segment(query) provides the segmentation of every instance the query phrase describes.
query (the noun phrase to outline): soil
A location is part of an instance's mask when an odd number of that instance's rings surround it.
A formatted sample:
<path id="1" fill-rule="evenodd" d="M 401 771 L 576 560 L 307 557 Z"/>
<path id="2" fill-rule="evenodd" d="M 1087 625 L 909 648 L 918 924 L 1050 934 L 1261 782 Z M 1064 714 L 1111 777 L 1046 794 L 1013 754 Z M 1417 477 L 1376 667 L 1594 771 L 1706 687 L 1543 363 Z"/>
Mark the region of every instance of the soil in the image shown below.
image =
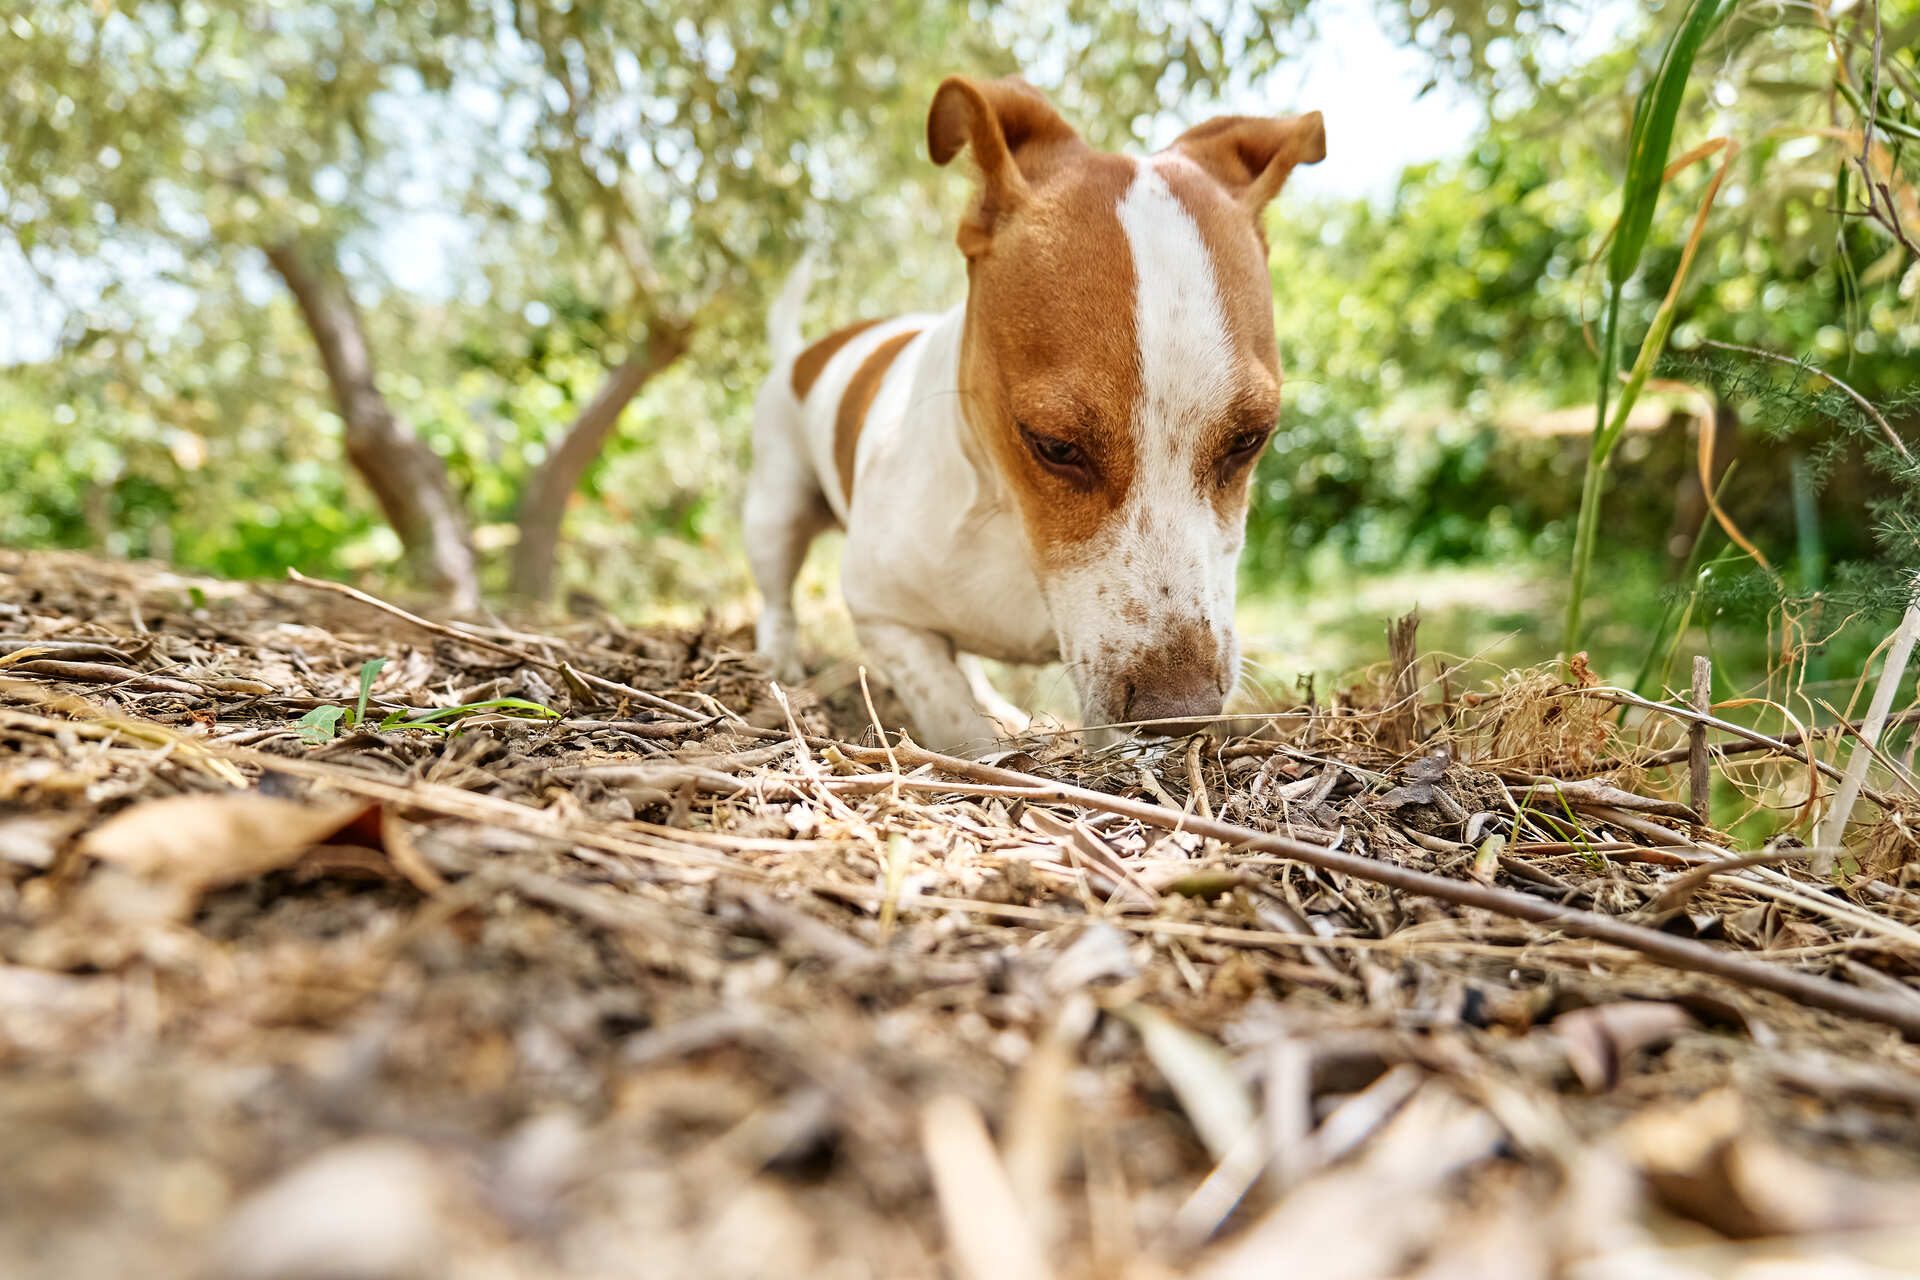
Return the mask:
<path id="1" fill-rule="evenodd" d="M 1066 734 L 1031 736 L 997 758 L 1034 785 L 1025 793 L 875 752 L 900 710 L 877 686 L 873 714 L 847 671 L 776 693 L 739 634 L 516 619 L 424 625 L 323 583 L 236 584 L 76 556 L 0 554 L 0 1267 L 8 1277 L 1240 1276 L 1770 1276 L 1783 1255 L 1837 1277 L 1920 1273 L 1920 1052 L 1893 1029 L 1486 910 L 1398 891 L 1251 847 L 1265 833 L 1591 910 L 1914 1005 L 1920 900 L 1904 881 L 1913 844 L 1874 830 L 1874 869 L 1836 887 L 1790 860 L 1681 885 L 1719 837 L 1685 820 L 1675 781 L 1633 763 L 1676 735 L 1619 728 L 1608 707 L 1542 717 L 1532 701 L 1569 687 L 1538 672 L 1420 710 L 1411 752 L 1382 749 L 1368 690 L 1213 735 L 1087 754 Z M 1569 790 L 1556 818 L 1508 801 L 1576 748 L 1564 776 L 1633 788 L 1637 827 Z M 1238 825 L 1247 839 L 1227 841 L 1070 799 L 1066 786 Z M 1514 746 L 1515 725 L 1550 720 L 1564 737 Z"/>

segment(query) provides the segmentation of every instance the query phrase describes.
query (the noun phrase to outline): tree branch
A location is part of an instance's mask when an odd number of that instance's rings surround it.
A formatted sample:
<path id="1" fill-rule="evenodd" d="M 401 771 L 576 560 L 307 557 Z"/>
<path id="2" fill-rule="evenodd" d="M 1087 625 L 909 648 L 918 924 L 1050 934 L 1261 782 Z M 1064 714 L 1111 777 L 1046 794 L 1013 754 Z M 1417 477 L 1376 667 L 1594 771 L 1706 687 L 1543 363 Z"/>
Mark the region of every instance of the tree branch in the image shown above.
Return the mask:
<path id="1" fill-rule="evenodd" d="M 345 430 L 344 443 L 349 461 L 375 495 L 383 513 L 431 585 L 458 611 L 473 610 L 480 602 L 477 566 L 466 516 L 453 493 L 442 460 L 396 418 L 379 387 L 362 318 L 335 267 L 330 243 L 310 260 L 298 245 L 287 242 L 265 248 L 266 258 L 291 291 L 316 346 Z"/>
<path id="2" fill-rule="evenodd" d="M 616 367 L 526 483 L 519 509 L 519 537 L 512 559 L 510 588 L 515 595 L 543 601 L 552 595 L 555 563 L 566 506 L 588 467 L 600 455 L 626 407 L 645 385 L 686 351 L 690 331 L 682 324 L 656 321 L 643 350 Z"/>

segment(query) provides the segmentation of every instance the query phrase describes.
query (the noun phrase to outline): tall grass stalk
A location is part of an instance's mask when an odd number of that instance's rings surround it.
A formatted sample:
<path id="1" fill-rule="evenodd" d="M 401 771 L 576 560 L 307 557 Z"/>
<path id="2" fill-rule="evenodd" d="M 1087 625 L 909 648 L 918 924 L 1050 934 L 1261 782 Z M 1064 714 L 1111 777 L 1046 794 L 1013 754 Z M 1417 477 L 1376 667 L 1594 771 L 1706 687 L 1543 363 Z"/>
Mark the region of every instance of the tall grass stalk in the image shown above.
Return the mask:
<path id="1" fill-rule="evenodd" d="M 1606 313 L 1600 341 L 1600 363 L 1595 427 L 1579 512 L 1563 643 L 1566 654 L 1577 648 L 1587 579 L 1597 538 L 1599 511 L 1609 460 L 1673 322 L 1676 296 L 1697 248 L 1706 217 L 1737 147 L 1724 138 L 1697 149 L 1669 168 L 1666 161 L 1685 88 L 1700 46 L 1734 8 L 1730 0 L 1692 0 L 1652 79 L 1639 95 L 1629 138 L 1627 171 L 1609 258 Z M 1639 267 L 1662 186 L 1679 167 L 1719 150 L 1723 160 L 1706 193 L 1673 282 L 1640 347 L 1624 386 L 1608 412 L 1621 351 L 1620 306 L 1624 288 Z"/>

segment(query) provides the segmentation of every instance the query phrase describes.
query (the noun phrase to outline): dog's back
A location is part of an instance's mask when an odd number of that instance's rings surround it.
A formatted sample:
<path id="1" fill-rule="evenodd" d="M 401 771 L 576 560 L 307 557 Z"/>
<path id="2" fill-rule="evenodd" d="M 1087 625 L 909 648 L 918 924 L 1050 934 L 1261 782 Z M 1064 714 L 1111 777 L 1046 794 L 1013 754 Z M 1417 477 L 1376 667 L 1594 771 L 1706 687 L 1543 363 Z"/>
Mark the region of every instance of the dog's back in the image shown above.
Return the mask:
<path id="1" fill-rule="evenodd" d="M 768 337 L 773 364 L 756 400 L 753 439 L 754 458 L 745 515 L 750 561 L 766 598 L 758 625 L 757 646 L 784 680 L 800 677 L 790 589 L 814 537 L 848 518 L 862 439 L 869 420 L 903 409 L 904 390 L 912 375 L 909 348 L 938 316 L 912 315 L 855 321 L 808 343 L 801 329 L 801 315 L 811 279 L 811 262 L 803 257 L 769 310 Z"/>

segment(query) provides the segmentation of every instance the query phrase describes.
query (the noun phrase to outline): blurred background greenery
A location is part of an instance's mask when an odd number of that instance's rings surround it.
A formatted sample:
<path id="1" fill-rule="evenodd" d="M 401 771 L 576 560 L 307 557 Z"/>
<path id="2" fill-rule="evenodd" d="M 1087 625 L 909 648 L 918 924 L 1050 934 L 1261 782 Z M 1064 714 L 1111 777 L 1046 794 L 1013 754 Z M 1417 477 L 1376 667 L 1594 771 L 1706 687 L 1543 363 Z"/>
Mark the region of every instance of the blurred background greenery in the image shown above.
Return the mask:
<path id="1" fill-rule="evenodd" d="M 1295 0 L 1277 5 L 1040 0 L 1034 4 L 527 0 L 15 0 L 0 33 L 0 545 L 91 548 L 245 578 L 297 569 L 396 588 L 605 607 L 634 620 L 751 616 L 737 517 L 765 304 L 804 244 L 824 245 L 832 267 L 809 305 L 812 327 L 958 299 L 962 272 L 950 239 L 966 180 L 926 161 L 924 108 L 942 74 L 1023 72 L 1097 145 L 1145 149 L 1220 111 L 1327 110 L 1330 157 L 1280 197 L 1268 229 L 1289 402 L 1258 479 L 1244 571 L 1245 624 L 1258 682 L 1277 692 L 1376 660 L 1384 618 L 1421 604 L 1428 645 L 1515 665 L 1553 657 L 1593 412 L 1597 257 L 1617 212 L 1633 107 L 1686 5 L 1511 0 Z M 1674 155 L 1719 136 L 1741 143 L 1680 299 L 1670 350 L 1614 464 L 1583 643 L 1607 678 L 1656 686 L 1673 658 L 1712 651 L 1726 694 L 1779 685 L 1844 704 L 1892 620 L 1915 555 L 1920 476 L 1844 394 L 1807 371 L 1706 345 L 1724 341 L 1807 361 L 1846 381 L 1911 439 L 1920 348 L 1918 0 L 1754 2 L 1738 5 L 1702 51 L 1677 123 Z M 1631 346 L 1668 288 L 1712 163 L 1673 174 L 1624 312 Z M 828 546 L 807 577 L 808 615 L 829 647 L 846 639 L 831 599 Z M 1765 570 L 1710 518 L 1697 464 L 1702 418 L 1711 423 L 1708 469 L 1730 523 L 1767 559 Z M 365 457 L 404 462 L 405 493 L 377 493 Z"/>

